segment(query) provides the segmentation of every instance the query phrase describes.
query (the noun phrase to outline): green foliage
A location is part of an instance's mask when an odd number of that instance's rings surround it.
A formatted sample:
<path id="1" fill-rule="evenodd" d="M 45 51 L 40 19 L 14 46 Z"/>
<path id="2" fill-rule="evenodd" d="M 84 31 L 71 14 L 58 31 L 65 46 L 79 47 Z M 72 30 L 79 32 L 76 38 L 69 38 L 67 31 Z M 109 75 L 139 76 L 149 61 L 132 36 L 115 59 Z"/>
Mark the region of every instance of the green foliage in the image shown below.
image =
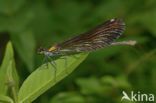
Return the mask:
<path id="1" fill-rule="evenodd" d="M 19 100 L 24 101 L 32 101 L 36 99 L 35 103 L 75 103 L 73 102 L 82 103 L 101 103 L 105 102 L 110 103 L 121 103 L 122 91 L 140 91 L 143 93 L 152 93 L 156 94 L 156 51 L 155 47 L 156 41 L 156 0 L 78 0 L 13 0 L 15 1 L 7 0 L 0 0 L 0 61 L 2 61 L 0 69 L 0 102 L 15 102 L 19 95 Z M 132 39 L 137 40 L 138 44 L 134 47 L 124 46 L 108 47 L 96 52 L 91 53 L 85 62 L 66 78 L 65 77 L 67 74 L 64 67 L 60 67 L 56 76 L 56 82 L 54 82 L 54 71 L 50 64 L 48 69 L 41 69 L 47 67 L 43 65 L 41 67 L 43 57 L 38 56 L 35 50 L 41 46 L 45 47 L 45 48 L 65 40 L 75 35 L 80 34 L 101 23 L 108 19 L 117 18 L 123 18 L 126 24 L 126 31 L 119 39 L 118 41 Z M 75 63 L 73 67 L 69 65 L 69 73 L 87 56 L 82 54 L 79 61 L 69 56 L 68 64 Z M 14 52 L 10 42 L 7 44 L 7 48 L 5 52 L 4 51 L 7 41 L 12 41 Z M 63 60 L 58 59 L 58 66 L 63 66 Z M 15 84 L 13 91 L 10 91 L 9 87 L 12 83 Z M 63 80 L 55 86 L 54 85 L 63 78 Z M 53 87 L 52 90 L 48 88 Z M 18 70 L 19 77 L 17 74 Z M 48 90 L 45 94 L 44 92 Z"/>

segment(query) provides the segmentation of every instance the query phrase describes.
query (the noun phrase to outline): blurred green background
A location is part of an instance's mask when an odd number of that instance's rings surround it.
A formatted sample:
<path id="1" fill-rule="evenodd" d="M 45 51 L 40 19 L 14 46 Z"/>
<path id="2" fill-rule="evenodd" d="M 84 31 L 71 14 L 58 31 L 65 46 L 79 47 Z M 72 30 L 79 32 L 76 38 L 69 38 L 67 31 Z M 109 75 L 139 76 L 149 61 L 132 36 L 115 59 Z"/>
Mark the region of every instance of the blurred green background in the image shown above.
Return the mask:
<path id="1" fill-rule="evenodd" d="M 43 56 L 39 56 L 37 53 L 37 49 L 41 46 L 47 48 L 56 43 L 82 33 L 99 24 L 107 20 L 114 18 L 123 18 L 126 24 L 126 31 L 119 39 L 119 41 L 132 39 L 138 41 L 138 43 L 135 47 L 125 46 L 110 47 L 91 53 L 87 59 L 70 75 L 38 98 L 34 103 L 105 103 L 121 103 L 122 91 L 124 90 L 128 92 L 132 91 L 139 91 L 142 93 L 151 93 L 156 94 L 156 51 L 155 47 L 156 43 L 156 0 L 11 0 L 0 0 L 0 62 L 1 64 L 6 44 L 10 39 L 14 45 L 16 64 L 17 70 L 20 78 L 21 84 L 26 78 L 33 71 L 42 64 Z"/>

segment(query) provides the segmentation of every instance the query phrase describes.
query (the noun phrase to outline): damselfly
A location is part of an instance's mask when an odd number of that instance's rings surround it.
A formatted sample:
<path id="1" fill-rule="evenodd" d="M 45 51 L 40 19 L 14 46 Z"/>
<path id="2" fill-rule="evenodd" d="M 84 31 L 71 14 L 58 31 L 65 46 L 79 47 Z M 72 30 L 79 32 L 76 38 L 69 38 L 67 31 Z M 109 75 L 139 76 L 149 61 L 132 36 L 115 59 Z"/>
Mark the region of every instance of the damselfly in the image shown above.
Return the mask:
<path id="1" fill-rule="evenodd" d="M 112 19 L 108 21 L 107 21 L 104 23 L 91 30 L 87 32 L 72 38 L 65 41 L 61 43 L 59 43 L 53 46 L 48 49 L 46 49 L 40 48 L 38 52 L 40 53 L 38 54 L 44 54 L 46 56 L 53 57 L 57 56 L 61 56 L 75 54 L 83 52 L 88 52 L 95 51 L 95 50 L 103 48 L 109 45 L 119 44 L 122 43 L 114 42 L 117 38 L 121 36 L 125 29 L 125 23 L 120 19 Z M 132 41 L 130 44 L 130 45 L 135 43 L 135 41 Z M 129 45 L 129 42 L 128 43 Z"/>
<path id="2" fill-rule="evenodd" d="M 107 21 L 93 29 L 87 32 L 74 37 L 65 41 L 61 43 L 59 43 L 55 45 L 48 49 L 46 49 L 40 48 L 39 51 L 40 54 L 43 54 L 48 58 L 59 56 L 63 56 L 80 53 L 85 52 L 91 52 L 105 47 L 111 45 L 134 45 L 135 43 L 135 41 L 131 41 L 115 42 L 115 40 L 122 35 L 125 29 L 125 23 L 120 19 L 112 19 Z"/>

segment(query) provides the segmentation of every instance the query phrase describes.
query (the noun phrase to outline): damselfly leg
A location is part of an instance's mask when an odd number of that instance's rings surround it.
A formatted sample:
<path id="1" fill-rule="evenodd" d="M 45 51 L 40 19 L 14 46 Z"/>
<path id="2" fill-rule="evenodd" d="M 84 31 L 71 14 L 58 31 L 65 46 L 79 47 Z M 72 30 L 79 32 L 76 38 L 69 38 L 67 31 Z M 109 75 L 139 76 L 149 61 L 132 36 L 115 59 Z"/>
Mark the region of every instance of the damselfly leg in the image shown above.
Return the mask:
<path id="1" fill-rule="evenodd" d="M 52 58 L 53 57 L 47 56 L 45 56 L 42 62 L 44 62 L 41 64 L 45 64 L 45 65 L 48 70 L 49 66 L 48 63 L 50 63 L 50 64 L 54 69 L 54 79 L 56 82 L 56 76 L 57 70 L 57 66 L 55 62 Z"/>
<path id="2" fill-rule="evenodd" d="M 47 56 L 48 61 L 54 69 L 54 79 L 56 82 L 56 77 L 57 69 L 57 65 L 53 59 L 51 57 Z"/>

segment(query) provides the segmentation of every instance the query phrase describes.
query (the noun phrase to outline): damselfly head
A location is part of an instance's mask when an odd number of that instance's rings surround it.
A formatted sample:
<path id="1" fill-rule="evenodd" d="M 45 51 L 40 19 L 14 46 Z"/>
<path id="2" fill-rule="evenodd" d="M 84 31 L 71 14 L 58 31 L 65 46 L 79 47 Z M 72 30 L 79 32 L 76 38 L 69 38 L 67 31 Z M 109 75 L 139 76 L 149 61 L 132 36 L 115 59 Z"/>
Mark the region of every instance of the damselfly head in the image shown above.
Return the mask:
<path id="1" fill-rule="evenodd" d="M 45 53 L 47 50 L 41 47 L 38 49 L 38 54 L 45 54 Z"/>

